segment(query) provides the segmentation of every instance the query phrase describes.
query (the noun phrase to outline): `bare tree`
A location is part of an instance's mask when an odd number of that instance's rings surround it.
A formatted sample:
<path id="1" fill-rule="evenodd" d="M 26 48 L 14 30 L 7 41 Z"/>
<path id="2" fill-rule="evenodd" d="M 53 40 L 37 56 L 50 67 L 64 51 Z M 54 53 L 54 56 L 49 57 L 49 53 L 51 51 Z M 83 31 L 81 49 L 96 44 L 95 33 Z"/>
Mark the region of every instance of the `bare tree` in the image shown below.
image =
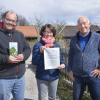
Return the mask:
<path id="1" fill-rule="evenodd" d="M 39 34 L 40 30 L 44 23 L 42 19 L 36 16 L 33 18 L 34 20 L 30 22 L 33 22 L 38 34 L 37 41 L 40 40 L 40 35 Z"/>
<path id="2" fill-rule="evenodd" d="M 0 20 L 2 20 L 2 14 L 4 13 L 5 9 L 1 7 L 0 10 Z"/>
<path id="3" fill-rule="evenodd" d="M 63 30 L 65 26 L 65 22 L 63 21 L 59 21 L 61 20 L 56 19 L 54 23 L 53 23 L 56 29 L 58 34 L 60 34 L 62 30 Z"/>
<path id="4" fill-rule="evenodd" d="M 63 36 L 62 31 L 65 27 L 66 26 L 64 21 L 56 20 L 55 19 L 55 23 L 52 24 L 55 26 L 57 32 L 56 39 L 58 41 L 62 44 L 64 43 L 62 43 L 63 41 Z M 61 46 L 62 46 L 62 45 L 61 44 Z"/>
<path id="5" fill-rule="evenodd" d="M 29 23 L 26 18 L 21 15 L 18 15 L 18 25 L 25 26 L 25 25 L 29 25 Z"/>
<path id="6" fill-rule="evenodd" d="M 42 19 L 38 17 L 35 16 L 34 19 L 34 23 L 37 28 L 39 34 L 41 28 L 44 23 Z"/>

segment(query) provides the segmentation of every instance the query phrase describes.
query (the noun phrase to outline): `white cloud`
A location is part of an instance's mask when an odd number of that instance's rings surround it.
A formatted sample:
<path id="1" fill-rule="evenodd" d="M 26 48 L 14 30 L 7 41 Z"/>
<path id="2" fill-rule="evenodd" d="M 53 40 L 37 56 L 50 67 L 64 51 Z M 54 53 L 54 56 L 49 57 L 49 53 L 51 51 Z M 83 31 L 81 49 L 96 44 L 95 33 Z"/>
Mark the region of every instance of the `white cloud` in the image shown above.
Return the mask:
<path id="1" fill-rule="evenodd" d="M 42 18 L 42 19 L 47 21 L 50 20 L 48 21 L 53 21 L 57 19 L 65 20 L 68 23 L 75 23 L 75 22 L 80 15 L 84 15 L 89 17 L 90 18 L 92 19 L 90 20 L 94 22 L 92 23 L 96 23 L 98 22 L 99 24 L 100 20 L 98 17 L 95 16 L 100 16 L 99 12 L 100 10 L 100 1 L 98 0 L 1 0 L 0 2 L 0 6 L 1 5 L 8 9 L 12 9 L 18 13 L 24 16 L 29 19 L 35 18 L 33 17 L 36 16 Z"/>

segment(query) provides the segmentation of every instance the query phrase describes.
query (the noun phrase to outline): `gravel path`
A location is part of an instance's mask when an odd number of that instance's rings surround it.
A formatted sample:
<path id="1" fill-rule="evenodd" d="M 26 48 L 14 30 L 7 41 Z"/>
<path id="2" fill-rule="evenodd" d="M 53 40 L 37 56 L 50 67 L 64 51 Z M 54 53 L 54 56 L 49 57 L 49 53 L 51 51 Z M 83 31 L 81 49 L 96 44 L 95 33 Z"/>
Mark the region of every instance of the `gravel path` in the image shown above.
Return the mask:
<path id="1" fill-rule="evenodd" d="M 36 81 L 35 76 L 34 70 L 33 70 L 30 68 L 26 68 L 25 79 L 26 84 L 25 89 L 25 100 L 39 100 L 36 98 L 38 98 L 37 94 L 38 94 Z"/>

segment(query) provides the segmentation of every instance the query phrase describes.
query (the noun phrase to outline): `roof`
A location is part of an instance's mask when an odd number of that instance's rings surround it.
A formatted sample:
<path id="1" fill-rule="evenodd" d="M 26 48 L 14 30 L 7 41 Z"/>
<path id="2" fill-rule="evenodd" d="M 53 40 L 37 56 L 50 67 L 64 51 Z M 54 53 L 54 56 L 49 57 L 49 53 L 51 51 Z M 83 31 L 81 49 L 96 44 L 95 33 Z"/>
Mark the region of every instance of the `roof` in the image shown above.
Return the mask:
<path id="1" fill-rule="evenodd" d="M 62 33 L 64 37 L 71 37 L 75 35 L 77 31 L 77 27 L 75 26 L 64 26 L 66 27 L 62 30 L 61 34 Z"/>
<path id="2" fill-rule="evenodd" d="M 78 31 L 77 26 L 65 26 L 65 28 L 61 31 L 61 35 L 62 33 L 65 38 L 70 38 L 74 36 L 77 32 Z M 100 27 L 96 25 L 91 25 L 91 30 L 92 32 L 96 31 L 100 31 Z"/>
<path id="3" fill-rule="evenodd" d="M 38 33 L 35 27 L 36 26 L 16 26 L 16 30 L 17 30 L 23 33 L 25 37 L 31 38 L 39 36 L 38 35 Z"/>

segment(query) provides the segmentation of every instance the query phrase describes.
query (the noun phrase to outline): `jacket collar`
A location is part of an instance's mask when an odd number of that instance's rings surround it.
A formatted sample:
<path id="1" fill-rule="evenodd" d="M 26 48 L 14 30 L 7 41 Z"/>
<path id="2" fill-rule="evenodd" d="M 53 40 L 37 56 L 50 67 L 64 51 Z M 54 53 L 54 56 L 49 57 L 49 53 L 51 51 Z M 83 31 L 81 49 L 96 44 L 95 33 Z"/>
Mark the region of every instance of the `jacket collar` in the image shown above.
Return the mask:
<path id="1" fill-rule="evenodd" d="M 15 30 L 16 29 L 11 30 L 7 30 L 2 28 L 1 30 L 0 28 L 0 31 L 4 33 L 5 34 L 13 34 Z"/>

